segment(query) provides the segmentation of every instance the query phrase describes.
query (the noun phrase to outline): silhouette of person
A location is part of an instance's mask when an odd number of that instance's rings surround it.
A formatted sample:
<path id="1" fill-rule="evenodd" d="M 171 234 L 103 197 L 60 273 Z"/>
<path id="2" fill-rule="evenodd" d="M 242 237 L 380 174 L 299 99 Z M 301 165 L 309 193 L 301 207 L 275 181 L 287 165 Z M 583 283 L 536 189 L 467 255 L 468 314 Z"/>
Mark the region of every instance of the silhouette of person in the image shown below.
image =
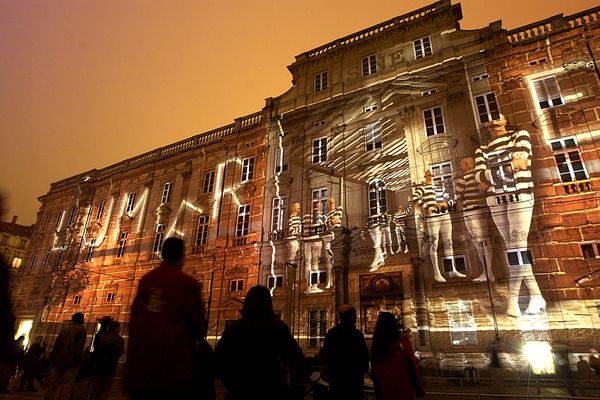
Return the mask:
<path id="1" fill-rule="evenodd" d="M 10 279 L 10 269 L 3 257 L 0 257 L 0 393 L 7 391 L 7 387 L 10 379 L 14 339 L 15 331 L 14 327 L 15 319 L 11 305 L 11 299 L 9 287 Z M 0 192 L 0 220 L 2 220 L 4 213 L 4 196 Z"/>
<path id="2" fill-rule="evenodd" d="M 60 331 L 55 341 L 50 355 L 53 365 L 52 373 L 49 380 L 48 389 L 44 398 L 46 400 L 60 400 L 70 398 L 71 391 L 83 360 L 84 349 L 87 336 L 87 332 L 84 326 L 84 315 L 77 311 L 72 317 L 70 325 Z"/>
<path id="3" fill-rule="evenodd" d="M 322 359 L 327 368 L 330 386 L 331 398 L 343 400 L 362 400 L 364 395 L 364 375 L 369 369 L 368 351 L 363 334 L 355 327 L 357 316 L 356 308 L 349 304 L 343 304 L 339 310 L 339 324 L 329 330 L 326 335 L 321 353 Z"/>
<path id="4" fill-rule="evenodd" d="M 34 380 L 38 372 L 40 358 L 44 351 L 44 347 L 42 345 L 42 336 L 37 336 L 35 341 L 28 349 L 24 356 L 22 365 L 23 371 L 19 386 L 19 391 L 24 391 L 26 385 L 28 391 L 32 392 L 35 391 L 34 384 Z"/>
<path id="5" fill-rule="evenodd" d="M 395 232 L 397 240 L 398 246 L 397 253 L 401 253 L 403 246 L 404 248 L 403 253 L 408 253 L 409 251 L 408 243 L 406 235 L 406 219 L 408 215 L 412 209 L 412 203 L 409 203 L 407 207 L 400 205 L 398 206 L 398 210 L 393 216 L 393 220 L 395 227 Z"/>
<path id="6" fill-rule="evenodd" d="M 204 362 L 196 357 L 196 349 L 205 336 L 207 325 L 200 286 L 196 280 L 181 271 L 185 252 L 183 239 L 171 237 L 165 240 L 161 251 L 162 261 L 159 266 L 142 277 L 139 283 L 137 294 L 132 304 L 126 367 L 125 365 L 125 386 L 132 400 L 139 399 L 156 399 L 189 398 L 197 395 L 201 392 L 199 362 Z"/>
<path id="7" fill-rule="evenodd" d="M 91 381 L 90 393 L 87 400 L 104 400 L 108 398 L 115 375 L 118 362 L 124 351 L 124 340 L 119 334 L 119 322 L 110 320 L 105 331 L 96 345 L 94 352 L 94 374 Z"/>
<path id="8" fill-rule="evenodd" d="M 424 393 L 422 385 L 422 379 L 409 338 L 398 329 L 396 318 L 391 312 L 380 312 L 374 331 L 371 352 L 371 369 L 377 400 L 411 400 L 417 397 L 423 397 Z"/>
<path id="9" fill-rule="evenodd" d="M 265 286 L 254 286 L 247 293 L 241 312 L 241 318 L 227 325 L 215 348 L 215 357 L 217 377 L 221 380 L 227 391 L 226 400 L 251 399 L 276 400 L 286 397 L 286 388 L 283 382 L 287 367 L 297 374 L 302 375 L 305 371 L 305 365 L 302 351 L 286 324 L 275 317 L 270 292 Z"/>

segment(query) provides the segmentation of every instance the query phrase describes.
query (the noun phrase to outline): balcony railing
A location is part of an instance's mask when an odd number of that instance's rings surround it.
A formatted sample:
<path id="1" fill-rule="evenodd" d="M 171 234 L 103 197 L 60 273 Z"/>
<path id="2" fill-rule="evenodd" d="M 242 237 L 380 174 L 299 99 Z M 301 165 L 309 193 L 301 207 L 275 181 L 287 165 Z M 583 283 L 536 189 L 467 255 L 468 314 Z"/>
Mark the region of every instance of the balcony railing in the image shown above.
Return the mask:
<path id="1" fill-rule="evenodd" d="M 192 254 L 195 255 L 201 254 L 205 252 L 205 249 L 206 245 L 204 244 L 199 244 L 201 245 L 196 245 L 192 247 Z"/>
<path id="2" fill-rule="evenodd" d="M 587 179 L 583 180 L 568 182 L 564 182 L 558 183 L 554 185 L 556 189 L 557 194 L 571 195 L 576 194 L 592 192 L 593 190 L 591 180 Z"/>
<path id="3" fill-rule="evenodd" d="M 247 236 L 243 236 L 241 237 L 237 237 L 232 240 L 232 246 L 235 247 L 239 246 L 243 246 L 247 244 Z"/>

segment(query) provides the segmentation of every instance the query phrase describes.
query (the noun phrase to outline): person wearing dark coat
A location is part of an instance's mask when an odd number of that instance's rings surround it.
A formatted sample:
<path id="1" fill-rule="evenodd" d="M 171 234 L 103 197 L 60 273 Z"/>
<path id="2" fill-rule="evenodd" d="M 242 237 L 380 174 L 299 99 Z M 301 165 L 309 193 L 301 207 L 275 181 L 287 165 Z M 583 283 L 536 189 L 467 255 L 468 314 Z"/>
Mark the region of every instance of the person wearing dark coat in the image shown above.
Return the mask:
<path id="1" fill-rule="evenodd" d="M 131 399 L 179 399 L 198 398 L 202 390 L 200 383 L 200 363 L 205 362 L 197 356 L 198 345 L 203 341 L 207 327 L 200 286 L 196 280 L 182 271 L 185 251 L 183 239 L 171 237 L 164 241 L 161 253 L 162 261 L 159 266 L 142 277 L 138 286 L 137 294 L 132 304 L 125 374 L 125 387 Z"/>
<path id="2" fill-rule="evenodd" d="M 265 286 L 254 286 L 247 293 L 241 312 L 242 318 L 226 326 L 222 336 L 215 348 L 216 371 L 227 391 L 226 400 L 256 399 L 267 400 L 278 400 L 286 398 L 290 371 L 301 377 L 305 374 L 306 368 L 302 351 L 286 324 L 275 317 L 270 292 Z"/>
<path id="3" fill-rule="evenodd" d="M 7 387 L 12 373 L 12 367 L 14 360 L 14 339 L 15 331 L 14 326 L 15 318 L 12 311 L 10 293 L 9 294 L 10 271 L 2 256 L 0 258 L 0 393 L 8 391 Z M 2 197 L 0 194 L 0 218 L 2 215 Z"/>
<path id="4" fill-rule="evenodd" d="M 22 365 L 23 373 L 20 380 L 19 391 L 24 391 L 26 385 L 28 391 L 32 392 L 35 391 L 34 384 L 34 380 L 38 373 L 40 358 L 45 349 L 42 345 L 42 337 L 38 336 L 35 341 L 24 354 Z"/>
<path id="5" fill-rule="evenodd" d="M 88 400 L 104 400 L 109 398 L 110 391 L 116 372 L 118 362 L 124 351 L 124 340 L 119 334 L 119 322 L 111 320 L 96 346 L 94 353 L 94 373 L 91 379 L 91 385 Z"/>
<path id="6" fill-rule="evenodd" d="M 369 370 L 369 360 L 368 351 L 363 334 L 355 327 L 357 316 L 356 310 L 350 303 L 340 306 L 339 313 L 340 323 L 329 330 L 326 335 L 321 353 L 321 357 L 327 369 L 330 386 L 331 399 L 350 400 L 362 400 L 364 395 L 364 376 Z"/>

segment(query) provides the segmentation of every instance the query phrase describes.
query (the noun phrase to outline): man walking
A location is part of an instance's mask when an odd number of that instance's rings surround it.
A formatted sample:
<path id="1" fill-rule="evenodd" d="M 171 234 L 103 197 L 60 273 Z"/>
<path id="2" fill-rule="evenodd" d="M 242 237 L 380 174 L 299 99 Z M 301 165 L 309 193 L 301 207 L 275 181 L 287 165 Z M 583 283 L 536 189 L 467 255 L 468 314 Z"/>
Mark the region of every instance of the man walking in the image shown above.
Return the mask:
<path id="1" fill-rule="evenodd" d="M 201 390 L 199 374 L 197 351 L 199 343 L 203 340 L 207 326 L 200 288 L 197 281 L 181 271 L 184 258 L 184 241 L 177 238 L 169 238 L 164 241 L 161 253 L 163 261 L 157 268 L 147 273 L 140 281 L 137 294 L 132 306 L 126 367 L 125 384 L 131 400 L 142 399 L 181 399 L 197 397 Z"/>
<path id="2" fill-rule="evenodd" d="M 54 345 L 50 356 L 53 364 L 53 368 L 50 379 L 48 389 L 44 398 L 46 400 L 58 400 L 69 399 L 72 388 L 83 360 L 83 353 L 87 335 L 85 327 L 83 327 L 84 321 L 84 315 L 79 312 L 73 314 L 70 325 L 60 331 Z"/>
<path id="3" fill-rule="evenodd" d="M 357 316 L 356 310 L 351 304 L 343 304 L 339 310 L 339 324 L 329 330 L 326 334 L 321 354 L 323 361 L 326 366 L 329 376 L 330 390 L 333 400 L 362 400 L 364 393 L 364 374 L 368 372 L 369 364 L 368 351 L 363 334 L 355 327 Z"/>

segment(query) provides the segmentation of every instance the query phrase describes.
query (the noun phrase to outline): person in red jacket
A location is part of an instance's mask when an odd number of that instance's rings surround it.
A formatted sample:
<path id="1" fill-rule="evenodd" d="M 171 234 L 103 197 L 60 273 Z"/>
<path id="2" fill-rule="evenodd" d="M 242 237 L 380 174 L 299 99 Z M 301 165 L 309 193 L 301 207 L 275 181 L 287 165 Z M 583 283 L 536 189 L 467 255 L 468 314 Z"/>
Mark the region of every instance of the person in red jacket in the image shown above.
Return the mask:
<path id="1" fill-rule="evenodd" d="M 371 355 L 371 368 L 377 400 L 412 400 L 416 397 L 423 397 L 424 393 L 422 379 L 409 338 L 399 330 L 396 318 L 391 312 L 380 312 L 373 336 Z"/>
<path id="2" fill-rule="evenodd" d="M 132 306 L 126 366 L 125 385 L 131 399 L 178 399 L 197 398 L 203 389 L 199 386 L 200 363 L 204 361 L 197 357 L 198 346 L 203 341 L 207 327 L 200 286 L 196 280 L 181 271 L 185 253 L 183 240 L 176 238 L 169 238 L 164 241 L 161 253 L 162 261 L 159 266 L 142 277 Z"/>

